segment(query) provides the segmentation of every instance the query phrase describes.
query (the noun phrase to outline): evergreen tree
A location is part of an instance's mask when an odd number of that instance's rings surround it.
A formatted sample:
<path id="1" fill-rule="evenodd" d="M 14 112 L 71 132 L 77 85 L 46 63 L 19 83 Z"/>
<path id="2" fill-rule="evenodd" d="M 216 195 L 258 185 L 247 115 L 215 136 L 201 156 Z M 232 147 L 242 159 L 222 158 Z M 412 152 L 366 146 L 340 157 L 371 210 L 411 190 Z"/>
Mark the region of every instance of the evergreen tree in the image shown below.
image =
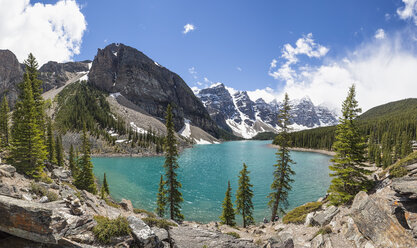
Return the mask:
<path id="1" fill-rule="evenodd" d="M 2 147 L 7 147 L 9 144 L 9 114 L 10 110 L 8 104 L 8 102 L 6 96 L 4 96 L 0 107 L 0 135 L 1 143 Z"/>
<path id="2" fill-rule="evenodd" d="M 272 212 L 271 217 L 271 221 L 274 221 L 278 214 L 284 214 L 284 210 L 288 205 L 288 192 L 292 189 L 290 184 L 294 180 L 290 177 L 296 173 L 291 169 L 291 164 L 296 164 L 291 158 L 289 149 L 290 145 L 289 133 L 290 129 L 289 128 L 291 115 L 290 113 L 291 107 L 289 103 L 289 99 L 288 94 L 285 94 L 284 102 L 278 116 L 279 125 L 281 126 L 281 131 L 277 136 L 275 140 L 279 146 L 277 153 L 277 164 L 274 165 L 275 168 L 273 174 L 274 178 L 270 188 L 274 191 L 269 194 L 270 200 L 268 204 L 271 208 Z"/>
<path id="3" fill-rule="evenodd" d="M 63 166 L 64 164 L 64 152 L 62 142 L 62 137 L 57 135 L 55 143 L 56 147 L 55 149 L 56 151 L 56 157 L 57 165 L 59 166 Z"/>
<path id="4" fill-rule="evenodd" d="M 185 218 L 181 213 L 180 203 L 183 202 L 182 194 L 179 190 L 182 186 L 180 182 L 177 179 L 177 175 L 176 171 L 179 167 L 177 160 L 178 156 L 177 143 L 176 144 L 174 125 L 173 120 L 172 109 L 171 105 L 168 105 L 166 117 L 166 122 L 167 134 L 165 138 L 165 161 L 164 165 L 165 171 L 166 187 L 167 203 L 171 219 L 177 221 L 181 221 Z"/>
<path id="5" fill-rule="evenodd" d="M 244 228 L 249 225 L 254 224 L 254 220 L 252 215 L 253 213 L 253 205 L 252 201 L 253 193 L 252 187 L 254 186 L 250 182 L 250 178 L 248 174 L 251 173 L 247 169 L 247 165 L 243 162 L 243 168 L 240 173 L 238 184 L 238 189 L 236 195 L 236 208 L 237 212 L 241 214 L 243 219 L 243 226 Z"/>
<path id="6" fill-rule="evenodd" d="M 163 175 L 161 175 L 158 191 L 157 198 L 157 205 L 156 212 L 158 216 L 162 218 L 165 214 L 166 200 L 166 193 L 164 188 L 165 184 L 164 180 L 163 179 Z"/>
<path id="7" fill-rule="evenodd" d="M 409 137 L 405 131 L 403 133 L 402 131 L 401 140 L 402 140 L 401 145 L 401 150 L 400 154 L 401 158 L 403 158 L 407 156 L 408 154 L 412 153 L 412 145 Z"/>
<path id="8" fill-rule="evenodd" d="M 381 167 L 382 166 L 381 159 L 381 150 L 378 146 L 376 149 L 375 158 L 375 164 L 377 167 Z"/>
<path id="9" fill-rule="evenodd" d="M 32 63 L 28 64 L 26 60 L 26 69 L 23 82 L 19 85 L 20 93 L 17 101 L 15 105 L 15 109 L 12 116 L 13 122 L 11 133 L 12 137 L 10 156 L 10 160 L 16 168 L 18 172 L 25 174 L 31 177 L 38 178 L 42 176 L 43 169 L 47 154 L 43 136 L 42 129 L 39 125 L 38 116 L 43 113 L 38 113 L 33 93 L 31 76 L 36 73 L 36 67 L 31 66 L 37 62 L 30 56 Z M 36 81 L 36 86 L 40 82 Z M 41 95 L 39 99 L 43 99 Z"/>
<path id="10" fill-rule="evenodd" d="M 35 58 L 31 52 L 27 58 L 28 59 L 24 61 L 26 69 L 26 73 L 28 73 L 29 79 L 31 83 L 32 89 L 33 98 L 35 102 L 35 112 L 36 110 L 35 116 L 36 122 L 40 130 L 41 136 L 43 139 L 45 136 L 45 116 L 46 118 L 45 109 L 45 104 L 44 100 L 42 96 L 43 91 L 42 87 L 42 81 L 38 79 L 38 64 Z"/>
<path id="11" fill-rule="evenodd" d="M 230 181 L 228 181 L 228 185 L 224 200 L 222 204 L 222 209 L 223 207 L 222 214 L 220 217 L 221 223 L 224 224 L 231 226 L 235 226 L 236 225 L 235 220 L 235 212 L 233 208 L 233 204 L 231 198 L 231 190 Z"/>
<path id="12" fill-rule="evenodd" d="M 69 159 L 68 157 L 69 163 L 69 168 L 72 173 L 74 179 L 77 175 L 79 171 L 78 168 L 76 161 L 76 157 L 75 157 L 73 145 L 71 143 L 69 154 Z"/>
<path id="13" fill-rule="evenodd" d="M 388 132 L 385 132 L 382 137 L 382 162 L 383 168 L 385 168 L 390 165 L 392 164 L 392 148 L 390 136 Z"/>
<path id="14" fill-rule="evenodd" d="M 109 195 L 110 195 L 109 187 L 106 177 L 106 173 L 104 173 L 103 184 L 103 188 L 106 194 Z"/>
<path id="15" fill-rule="evenodd" d="M 357 193 L 362 190 L 366 190 L 369 185 L 366 175 L 370 174 L 370 171 L 364 168 L 365 155 L 366 144 L 363 137 L 360 134 L 357 127 L 355 119 L 361 111 L 355 98 L 355 85 L 351 85 L 348 95 L 342 106 L 342 116 L 340 118 L 336 133 L 336 141 L 333 146 L 333 148 L 336 153 L 332 160 L 333 164 L 329 166 L 330 170 L 334 172 L 329 175 L 333 177 L 329 190 L 330 195 L 329 198 L 331 203 L 336 205 L 344 203 L 350 202 Z"/>
<path id="16" fill-rule="evenodd" d="M 91 161 L 90 149 L 90 145 L 87 134 L 86 126 L 84 123 L 83 127 L 82 144 L 82 155 L 79 159 L 78 162 L 80 169 L 80 171 L 76 178 L 74 185 L 79 189 L 88 191 L 89 192 L 95 194 L 97 193 L 97 189 L 94 181 L 94 177 L 92 169 L 93 169 L 93 165 Z"/>
<path id="17" fill-rule="evenodd" d="M 53 133 L 53 129 L 52 122 L 50 118 L 48 118 L 47 121 L 47 135 L 46 144 L 48 156 L 48 161 L 53 164 L 57 164 L 55 149 L 55 142 Z"/>

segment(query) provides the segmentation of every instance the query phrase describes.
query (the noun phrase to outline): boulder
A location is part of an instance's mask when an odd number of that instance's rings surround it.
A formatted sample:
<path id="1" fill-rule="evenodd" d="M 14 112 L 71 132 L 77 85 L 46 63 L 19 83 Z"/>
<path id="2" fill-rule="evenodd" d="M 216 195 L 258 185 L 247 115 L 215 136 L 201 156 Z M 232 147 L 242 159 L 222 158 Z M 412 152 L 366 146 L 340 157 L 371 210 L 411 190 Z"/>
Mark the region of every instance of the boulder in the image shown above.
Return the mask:
<path id="1" fill-rule="evenodd" d="M 135 241 L 137 246 L 141 248 L 154 248 L 163 247 L 162 243 L 149 226 L 145 224 L 142 220 L 137 217 L 133 216 L 130 216 L 126 219 L 128 220 L 132 235 Z"/>
<path id="2" fill-rule="evenodd" d="M 370 196 L 365 192 L 360 192 L 355 197 L 351 209 L 351 217 L 353 221 L 351 230 L 358 230 L 355 232 L 351 232 L 350 236 L 360 237 L 360 236 L 353 234 L 358 232 L 368 241 L 372 241 L 373 244 L 368 244 L 368 246 L 375 244 L 379 247 L 417 247 L 417 243 L 410 231 L 405 229 L 394 214 L 396 211 L 387 199 L 374 196 Z"/>
<path id="3" fill-rule="evenodd" d="M 66 220 L 57 212 L 53 209 L 48 207 L 43 204 L 22 200 L 0 195 L 0 214 L 1 218 L 0 225 L 0 230 L 9 234 L 29 240 L 44 243 L 57 244 L 58 240 L 62 237 L 62 233 L 60 233 L 66 225 Z"/>
<path id="4" fill-rule="evenodd" d="M 71 176 L 71 172 L 62 168 L 55 168 L 57 169 L 53 169 L 52 173 L 52 177 L 55 178 L 59 179 L 63 181 L 67 181 L 68 182 Z"/>
<path id="5" fill-rule="evenodd" d="M 317 226 L 324 226 L 330 223 L 333 218 L 340 210 L 336 207 L 335 206 L 331 206 L 326 209 L 326 210 L 319 212 L 318 212 L 313 216 L 311 220 L 311 224 Z"/>
<path id="6" fill-rule="evenodd" d="M 125 210 L 131 212 L 133 212 L 133 206 L 130 200 L 122 199 L 120 203 L 120 206 Z"/>
<path id="7" fill-rule="evenodd" d="M 397 178 L 393 179 L 391 186 L 393 190 L 394 190 L 399 194 L 406 197 L 414 199 L 417 199 L 417 177 L 403 177 L 401 178 Z"/>
<path id="8" fill-rule="evenodd" d="M 42 196 L 39 201 L 41 203 L 45 203 L 49 201 L 47 200 L 49 200 L 47 196 Z"/>
<path id="9" fill-rule="evenodd" d="M 167 230 L 162 228 L 154 227 L 151 228 L 151 229 L 159 239 L 161 241 L 169 242 L 169 235 Z"/>
<path id="10" fill-rule="evenodd" d="M 1 164 L 0 167 L 0 177 L 14 177 L 16 170 L 16 168 L 10 165 L 5 164 Z"/>
<path id="11" fill-rule="evenodd" d="M 33 199 L 31 195 L 26 193 L 23 193 L 22 195 L 22 199 L 28 201 L 33 201 Z"/>
<path id="12" fill-rule="evenodd" d="M 315 212 L 311 212 L 313 213 L 306 214 L 308 215 L 306 216 L 304 225 L 307 226 L 313 225 L 312 224 L 312 220 L 314 216 Z"/>

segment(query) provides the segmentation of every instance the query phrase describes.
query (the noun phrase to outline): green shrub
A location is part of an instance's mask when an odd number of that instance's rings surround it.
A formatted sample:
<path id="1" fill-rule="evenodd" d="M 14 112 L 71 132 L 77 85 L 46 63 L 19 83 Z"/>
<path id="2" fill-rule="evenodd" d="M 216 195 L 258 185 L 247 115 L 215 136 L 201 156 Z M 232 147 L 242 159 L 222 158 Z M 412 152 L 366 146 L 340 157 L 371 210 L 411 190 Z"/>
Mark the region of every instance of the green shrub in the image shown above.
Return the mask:
<path id="1" fill-rule="evenodd" d="M 160 228 L 167 229 L 171 226 L 177 226 L 176 224 L 168 221 L 164 219 L 159 219 L 151 217 L 147 217 L 142 219 L 145 223 L 151 227 L 152 227 L 156 226 Z"/>
<path id="2" fill-rule="evenodd" d="M 48 191 L 46 188 L 39 184 L 32 182 L 30 186 L 31 188 L 31 192 L 37 195 L 42 197 L 43 196 L 47 195 Z"/>
<path id="3" fill-rule="evenodd" d="M 50 202 L 55 201 L 59 199 L 59 197 L 56 193 L 52 191 L 48 191 L 46 195 L 48 197 L 48 201 Z"/>
<path id="4" fill-rule="evenodd" d="M 308 213 L 318 210 L 322 205 L 322 202 L 311 202 L 295 208 L 286 214 L 283 218 L 283 223 L 286 224 L 290 223 L 299 224 L 303 224 Z"/>
<path id="5" fill-rule="evenodd" d="M 238 233 L 234 232 L 230 232 L 226 233 L 226 234 L 231 236 L 235 238 L 240 238 L 240 235 Z"/>
<path id="6" fill-rule="evenodd" d="M 325 227 L 320 228 L 314 236 L 315 237 L 321 234 L 323 235 L 327 234 L 332 233 L 332 231 L 330 227 L 329 226 L 325 226 Z"/>
<path id="7" fill-rule="evenodd" d="M 408 172 L 406 168 L 403 167 L 417 162 L 417 152 L 414 152 L 403 158 L 397 161 L 397 162 L 390 166 L 380 174 L 381 177 L 385 175 L 388 169 L 390 176 L 396 178 L 405 176 Z"/>
<path id="8" fill-rule="evenodd" d="M 46 184 L 50 184 L 54 182 L 53 181 L 45 172 L 43 172 L 40 178 L 40 181 L 46 183 Z"/>
<path id="9" fill-rule="evenodd" d="M 402 177 L 406 175 L 407 175 L 408 171 L 408 170 L 401 165 L 397 165 L 399 166 L 393 166 L 390 170 L 390 176 L 394 178 Z"/>
<path id="10" fill-rule="evenodd" d="M 152 212 L 142 209 L 140 209 L 134 208 L 134 213 L 139 214 L 143 214 L 141 213 L 148 215 L 148 217 L 156 218 L 156 214 L 155 214 Z"/>
<path id="11" fill-rule="evenodd" d="M 126 218 L 121 216 L 115 219 L 110 219 L 106 217 L 102 216 L 95 216 L 94 219 L 97 223 L 97 225 L 93 227 L 93 232 L 97 240 L 101 243 L 106 244 L 110 242 L 113 237 L 117 237 L 129 235 L 130 231 L 128 222 Z"/>

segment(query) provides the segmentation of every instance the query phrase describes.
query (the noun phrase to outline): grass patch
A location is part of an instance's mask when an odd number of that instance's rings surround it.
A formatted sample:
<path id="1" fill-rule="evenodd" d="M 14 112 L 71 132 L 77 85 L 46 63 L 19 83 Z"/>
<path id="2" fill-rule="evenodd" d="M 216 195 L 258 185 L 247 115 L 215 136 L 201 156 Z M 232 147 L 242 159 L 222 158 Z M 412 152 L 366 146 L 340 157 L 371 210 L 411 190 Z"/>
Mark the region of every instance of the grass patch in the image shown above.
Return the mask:
<path id="1" fill-rule="evenodd" d="M 284 224 L 292 223 L 297 224 L 303 224 L 308 213 L 318 210 L 322 206 L 322 202 L 311 202 L 295 208 L 286 214 L 282 219 Z"/>
<path id="2" fill-rule="evenodd" d="M 234 232 L 227 232 L 226 234 L 231 236 L 237 239 L 238 238 L 240 238 L 240 235 L 238 233 Z"/>
<path id="3" fill-rule="evenodd" d="M 148 215 L 148 217 L 156 218 L 157 216 L 152 212 L 142 209 L 133 208 L 135 209 L 133 210 L 135 214 L 144 214 Z"/>
<path id="4" fill-rule="evenodd" d="M 113 202 L 111 199 L 107 198 L 104 199 L 107 205 L 115 208 L 120 208 L 120 204 L 119 206 L 118 204 Z"/>
<path id="5" fill-rule="evenodd" d="M 177 226 L 176 224 L 171 222 L 164 219 L 159 219 L 151 217 L 147 217 L 142 219 L 145 223 L 151 227 L 153 227 L 155 226 L 160 228 L 167 229 L 171 226 Z"/>
<path id="6" fill-rule="evenodd" d="M 50 202 L 55 201 L 59 199 L 59 197 L 56 193 L 52 191 L 48 191 L 46 195 L 48 197 L 48 201 Z"/>
<path id="7" fill-rule="evenodd" d="M 43 182 L 47 184 L 52 184 L 53 182 L 53 180 L 44 172 L 41 174 L 40 181 Z"/>
<path id="8" fill-rule="evenodd" d="M 113 237 L 117 237 L 129 235 L 130 233 L 129 225 L 127 219 L 124 217 L 119 216 L 118 218 L 114 219 L 110 219 L 106 217 L 102 216 L 95 216 L 94 219 L 97 223 L 97 224 L 92 230 L 97 240 L 101 243 L 106 244 L 110 243 L 110 242 Z"/>
<path id="9" fill-rule="evenodd" d="M 320 228 L 316 233 L 313 238 L 321 234 L 323 235 L 332 233 L 332 231 L 330 227 L 329 226 L 325 226 L 325 227 Z"/>

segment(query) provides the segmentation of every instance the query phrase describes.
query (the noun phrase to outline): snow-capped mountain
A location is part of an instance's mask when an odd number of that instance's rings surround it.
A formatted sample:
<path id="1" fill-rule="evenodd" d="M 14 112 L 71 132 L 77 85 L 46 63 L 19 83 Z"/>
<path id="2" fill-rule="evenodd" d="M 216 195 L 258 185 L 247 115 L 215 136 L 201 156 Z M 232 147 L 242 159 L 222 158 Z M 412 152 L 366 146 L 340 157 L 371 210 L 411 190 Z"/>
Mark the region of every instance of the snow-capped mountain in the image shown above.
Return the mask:
<path id="1" fill-rule="evenodd" d="M 244 138 L 251 138 L 260 132 L 265 132 L 270 131 L 275 132 L 279 131 L 278 118 L 280 103 L 275 100 L 268 103 L 264 100 L 260 98 L 255 101 L 251 100 L 246 91 L 237 91 L 231 88 L 226 87 L 220 83 L 216 83 L 208 88 L 197 91 L 196 94 L 204 104 L 213 120 L 222 128 Z M 337 116 L 324 106 L 315 106 L 308 97 L 297 100 L 293 100 L 289 103 L 292 105 L 292 118 L 291 123 L 294 130 L 299 130 L 323 126 L 333 125 L 337 123 Z"/>

